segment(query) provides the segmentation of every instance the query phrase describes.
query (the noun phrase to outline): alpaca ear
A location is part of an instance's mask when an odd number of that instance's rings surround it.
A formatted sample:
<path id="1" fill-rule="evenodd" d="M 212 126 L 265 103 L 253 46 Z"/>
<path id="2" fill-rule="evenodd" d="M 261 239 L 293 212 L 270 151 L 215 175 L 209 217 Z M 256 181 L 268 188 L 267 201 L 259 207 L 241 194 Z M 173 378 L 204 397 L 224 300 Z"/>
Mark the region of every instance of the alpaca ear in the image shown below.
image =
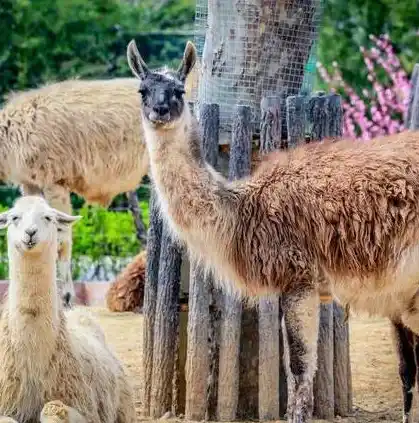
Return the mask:
<path id="1" fill-rule="evenodd" d="M 127 59 L 131 70 L 136 77 L 140 79 L 144 79 L 150 71 L 141 56 L 139 52 L 134 39 L 132 39 L 128 45 L 127 50 Z"/>
<path id="2" fill-rule="evenodd" d="M 195 45 L 189 40 L 186 45 L 184 53 L 182 62 L 178 70 L 179 77 L 182 82 L 184 82 L 196 63 L 197 58 L 197 54 Z"/>
<path id="3" fill-rule="evenodd" d="M 9 221 L 8 217 L 9 215 L 9 211 L 5 211 L 7 212 L 0 213 L 0 229 L 4 229 L 5 228 L 9 225 Z"/>
<path id="4" fill-rule="evenodd" d="M 75 216 L 67 214 L 58 210 L 54 209 L 54 211 L 58 227 L 64 229 L 70 226 L 82 218 L 82 216 Z"/>

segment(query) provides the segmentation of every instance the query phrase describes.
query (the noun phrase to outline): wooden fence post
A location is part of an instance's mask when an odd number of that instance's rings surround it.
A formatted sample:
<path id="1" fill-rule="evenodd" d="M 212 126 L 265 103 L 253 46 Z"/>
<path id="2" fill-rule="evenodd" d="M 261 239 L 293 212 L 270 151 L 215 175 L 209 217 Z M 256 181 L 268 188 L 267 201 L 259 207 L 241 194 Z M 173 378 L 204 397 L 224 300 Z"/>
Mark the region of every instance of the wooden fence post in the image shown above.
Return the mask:
<path id="1" fill-rule="evenodd" d="M 409 98 L 408 108 L 406 120 L 406 128 L 411 130 L 415 130 L 419 129 L 419 63 L 417 63 L 414 68 L 411 79 L 412 86 Z"/>
<path id="2" fill-rule="evenodd" d="M 280 415 L 279 398 L 280 372 L 281 359 L 280 352 L 280 341 L 279 300 L 278 296 L 273 296 L 260 299 L 259 304 L 259 388 L 258 396 L 259 409 L 259 420 L 278 420 Z M 264 97 L 261 102 L 260 145 L 260 152 L 263 154 L 279 149 L 281 145 L 281 99 L 278 97 Z"/>
<path id="3" fill-rule="evenodd" d="M 239 396 L 239 382 L 240 364 L 239 357 L 240 351 L 242 307 L 241 301 L 225 293 L 222 311 L 220 342 L 217 417 L 219 421 L 230 421 L 235 420 L 237 412 Z M 251 124 L 251 111 L 250 107 L 244 106 L 237 106 L 237 110 L 233 128 L 230 152 L 230 160 L 229 175 L 230 179 L 236 179 L 246 175 L 250 172 L 251 148 L 252 135 Z"/>
<path id="4" fill-rule="evenodd" d="M 150 416 L 150 398 L 152 378 L 153 355 L 154 333 L 154 329 L 156 305 L 159 265 L 161 247 L 162 225 L 162 219 L 161 219 L 155 191 L 152 189 L 149 203 L 150 213 L 150 218 L 148 234 L 147 253 L 146 280 L 144 290 L 143 317 L 143 349 L 142 372 L 144 384 L 141 393 L 142 412 L 144 416 Z"/>
<path id="5" fill-rule="evenodd" d="M 164 222 L 163 227 L 159 268 L 158 285 L 154 331 L 153 359 L 152 378 L 150 409 L 150 416 L 153 418 L 159 418 L 172 409 L 172 386 L 175 367 L 175 350 L 177 342 L 177 335 L 179 320 L 178 310 L 180 281 L 180 273 L 182 254 L 180 247 L 176 241 L 170 237 L 170 231 Z"/>
<path id="6" fill-rule="evenodd" d="M 287 134 L 287 140 L 288 148 L 292 148 L 296 146 L 304 140 L 305 134 L 305 124 L 306 120 L 305 111 L 305 101 L 306 101 L 304 96 L 289 96 L 286 100 L 286 110 Z"/>
<path id="7" fill-rule="evenodd" d="M 318 353 L 318 368 L 314 380 L 314 413 L 317 418 L 324 419 L 334 419 L 334 394 L 333 371 L 333 304 L 331 300 L 330 303 L 321 303 L 320 307 L 319 330 Z M 329 128 L 326 97 L 323 93 L 311 97 L 307 105 L 307 114 L 308 122 L 311 127 L 311 141 L 320 141 L 327 136 Z"/>
<path id="8" fill-rule="evenodd" d="M 208 404 L 207 399 L 208 379 L 210 371 L 210 358 L 208 341 L 211 321 L 210 311 L 212 278 L 204 273 L 204 268 L 198 263 L 191 261 L 191 272 L 189 290 L 189 303 L 186 375 L 187 384 L 185 416 L 187 420 L 202 420 L 207 416 Z M 218 153 L 219 113 L 219 106 L 215 104 L 204 104 L 201 110 L 200 117 L 202 152 L 205 160 L 212 166 L 216 165 Z"/>

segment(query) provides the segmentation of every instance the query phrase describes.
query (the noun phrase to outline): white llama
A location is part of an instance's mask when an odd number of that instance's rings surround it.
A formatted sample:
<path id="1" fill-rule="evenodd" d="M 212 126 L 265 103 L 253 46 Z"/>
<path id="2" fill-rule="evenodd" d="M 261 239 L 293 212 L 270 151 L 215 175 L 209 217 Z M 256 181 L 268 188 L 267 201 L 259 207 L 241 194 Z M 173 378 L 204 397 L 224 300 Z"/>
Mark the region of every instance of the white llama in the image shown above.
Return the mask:
<path id="1" fill-rule="evenodd" d="M 0 214 L 0 228 L 7 228 L 10 281 L 8 293 L 0 318 L 0 414 L 15 419 L 20 423 L 28 423 L 55 417 L 65 421 L 91 423 L 134 423 L 135 411 L 132 391 L 122 365 L 107 345 L 101 328 L 86 314 L 79 309 L 70 310 L 65 314 L 57 291 L 56 276 L 57 246 L 57 227 L 66 230 L 81 217 L 68 215 L 50 207 L 42 197 L 26 196 L 18 199 L 12 209 Z"/>

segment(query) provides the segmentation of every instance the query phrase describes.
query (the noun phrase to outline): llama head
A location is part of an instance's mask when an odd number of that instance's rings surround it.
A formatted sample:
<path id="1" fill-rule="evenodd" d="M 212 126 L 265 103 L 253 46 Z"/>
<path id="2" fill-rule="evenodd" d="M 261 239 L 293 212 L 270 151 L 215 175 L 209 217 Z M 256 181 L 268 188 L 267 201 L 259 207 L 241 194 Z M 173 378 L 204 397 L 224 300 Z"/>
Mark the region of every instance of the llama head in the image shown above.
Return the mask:
<path id="1" fill-rule="evenodd" d="M 137 48 L 134 39 L 129 44 L 127 50 L 127 56 L 129 65 L 133 73 L 140 81 L 140 85 L 139 92 L 142 98 L 142 112 L 144 121 L 148 123 L 154 128 L 165 129 L 174 128 L 182 116 L 183 112 L 187 107 L 184 99 L 186 78 L 194 67 L 197 57 L 196 48 L 189 40 L 184 51 L 183 59 L 177 71 L 169 70 L 152 71 L 147 66 L 141 56 Z"/>
<path id="2" fill-rule="evenodd" d="M 0 229 L 7 227 L 7 234 L 9 251 L 15 251 L 22 255 L 32 255 L 57 250 L 57 237 L 58 228 L 65 230 L 82 216 L 72 216 L 50 207 L 44 198 L 39 196 L 24 196 L 17 199 L 13 207 L 7 211 L 0 214 Z"/>

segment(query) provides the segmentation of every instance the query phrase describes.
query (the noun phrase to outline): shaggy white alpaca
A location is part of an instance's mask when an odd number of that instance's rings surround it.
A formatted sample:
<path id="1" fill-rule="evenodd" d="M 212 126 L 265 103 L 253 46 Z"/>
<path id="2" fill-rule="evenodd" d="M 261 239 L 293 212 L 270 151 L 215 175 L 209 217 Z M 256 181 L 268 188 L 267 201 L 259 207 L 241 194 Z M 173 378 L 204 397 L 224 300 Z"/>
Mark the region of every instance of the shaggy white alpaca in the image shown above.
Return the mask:
<path id="1" fill-rule="evenodd" d="M 56 278 L 57 243 L 57 228 L 68 230 L 79 217 L 71 216 L 50 207 L 42 197 L 26 196 L 18 199 L 12 209 L 0 214 L 0 228 L 9 228 L 7 233 L 10 279 L 8 295 L 2 309 L 0 319 L 0 414 L 15 419 L 20 423 L 55 421 L 94 423 L 133 423 L 136 418 L 132 391 L 123 367 L 107 345 L 102 330 L 93 319 L 77 308 L 64 313 L 57 291 Z"/>

